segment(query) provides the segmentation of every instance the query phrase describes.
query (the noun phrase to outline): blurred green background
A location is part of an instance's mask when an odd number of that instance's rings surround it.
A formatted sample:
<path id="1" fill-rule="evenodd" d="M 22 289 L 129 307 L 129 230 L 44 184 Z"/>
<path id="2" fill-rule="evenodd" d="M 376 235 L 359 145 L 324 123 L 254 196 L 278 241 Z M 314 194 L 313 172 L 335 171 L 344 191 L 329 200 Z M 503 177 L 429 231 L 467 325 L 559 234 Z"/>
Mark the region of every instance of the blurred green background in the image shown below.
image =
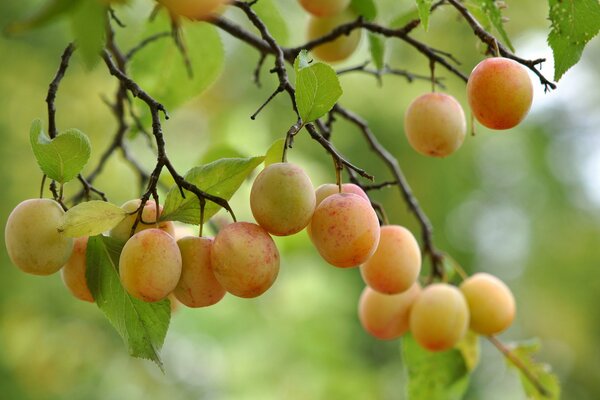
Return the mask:
<path id="1" fill-rule="evenodd" d="M 174 314 L 163 352 L 167 372 L 163 375 L 153 363 L 130 358 L 120 338 L 95 306 L 75 300 L 64 287 L 59 274 L 43 278 L 23 274 L 10 263 L 4 250 L 0 256 L 0 399 L 404 399 L 404 379 L 398 341 L 380 342 L 363 333 L 356 316 L 357 301 L 363 286 L 358 270 L 337 270 L 320 259 L 303 232 L 291 238 L 276 239 L 282 255 L 282 268 L 276 284 L 260 299 L 244 300 L 229 296 L 212 308 L 193 310 L 182 307 Z M 536 96 L 531 113 L 523 124 L 509 132 L 492 132 L 480 127 L 457 154 L 443 160 L 421 157 L 409 147 L 402 131 L 403 112 L 414 97 L 429 90 L 429 84 L 385 76 L 381 88 L 371 76 L 350 73 L 341 78 L 345 93 L 340 102 L 367 118 L 378 137 L 399 160 L 419 200 L 436 228 L 436 243 L 469 271 L 486 271 L 501 277 L 514 290 L 518 305 L 517 323 L 501 337 L 507 341 L 539 337 L 544 347 L 538 358 L 552 365 L 561 380 L 565 399 L 600 399 L 600 273 L 600 73 L 600 40 L 590 42 L 581 62 L 566 74 L 555 92 L 545 94 L 535 78 Z M 258 56 L 254 50 L 222 34 L 227 59 L 220 79 L 198 98 L 173 113 L 165 128 L 168 151 L 181 173 L 194 166 L 205 153 L 216 146 L 229 146 L 246 155 L 262 155 L 274 139 L 282 138 L 294 119 L 286 96 L 279 96 L 254 122 L 248 118 L 277 85 L 267 63 L 262 75 L 263 88 L 256 88 L 251 78 Z M 21 36 L 0 38 L 0 188 L 0 220 L 3 224 L 12 208 L 22 200 L 38 196 L 41 175 L 28 144 L 28 127 L 34 118 L 46 118 L 44 97 L 68 38 L 68 23 L 64 21 Z M 110 139 L 116 125 L 102 99 L 112 94 L 116 86 L 102 65 L 88 72 L 76 56 L 57 98 L 59 129 L 77 127 L 89 135 L 94 146 L 89 171 Z M 545 42 L 548 27 L 546 2 L 524 0 L 507 2 L 508 31 L 520 55 L 526 58 L 546 57 L 542 72 L 552 77 L 551 53 Z M 461 70 L 467 74 L 483 56 L 468 26 L 449 7 L 442 7 L 432 18 L 428 34 L 419 28 L 415 36 L 437 47 L 449 50 L 462 61 Z M 507 368 L 501 354 L 484 341 L 481 361 L 472 379 L 467 399 L 524 399 L 515 371 Z M 359 131 L 342 122 L 336 124 L 333 140 L 342 153 L 382 181 L 390 178 L 382 162 L 367 150 Z M 329 156 L 302 131 L 288 159 L 305 167 L 316 185 L 335 180 Z M 116 205 L 141 194 L 132 172 L 117 154 L 96 183 Z M 383 203 L 393 223 L 405 225 L 418 235 L 418 228 L 396 189 L 388 188 L 372 195 Z M 427 74 L 427 60 L 402 43 L 389 43 L 389 65 Z M 303 42 L 307 17 L 294 0 L 278 0 L 279 9 L 289 22 L 290 45 Z M 0 25 L 28 16 L 41 0 L 0 3 Z M 384 22 L 411 8 L 412 1 L 378 1 Z M 249 184 L 245 184 L 231 202 L 240 220 L 252 219 L 248 204 Z M 449 91 L 466 107 L 465 85 L 439 68 Z M 139 137 L 130 146 L 146 168 L 152 167 L 152 155 Z M 352 66 L 369 59 L 365 37 L 360 50 L 343 66 Z M 146 6 L 138 4 L 116 12 L 142 19 Z M 242 21 L 238 11 L 228 9 L 226 16 Z"/>

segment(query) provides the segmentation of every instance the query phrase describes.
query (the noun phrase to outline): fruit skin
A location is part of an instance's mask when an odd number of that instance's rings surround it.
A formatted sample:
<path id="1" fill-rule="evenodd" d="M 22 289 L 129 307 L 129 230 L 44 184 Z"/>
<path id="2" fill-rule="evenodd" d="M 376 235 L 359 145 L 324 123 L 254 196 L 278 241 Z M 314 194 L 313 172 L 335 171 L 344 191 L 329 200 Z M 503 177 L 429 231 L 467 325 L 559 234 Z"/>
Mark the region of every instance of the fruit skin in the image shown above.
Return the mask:
<path id="1" fill-rule="evenodd" d="M 514 319 L 516 306 L 513 294 L 503 281 L 492 275 L 485 273 L 478 273 L 466 279 L 459 287 L 465 297 L 469 307 L 470 313 L 470 327 L 474 332 L 485 335 L 492 335 L 500 333 L 508 328 Z"/>
<path id="2" fill-rule="evenodd" d="M 230 293 L 241 298 L 251 298 L 259 296 L 272 286 L 279 272 L 280 256 L 274 241 L 264 229 L 258 225 L 246 222 L 237 222 L 225 226 L 214 239 L 211 256 L 212 267 L 217 281 Z"/>
<path id="3" fill-rule="evenodd" d="M 442 282 L 425 287 L 413 305 L 410 317 L 410 329 L 417 342 L 426 349 L 432 351 L 441 351 L 450 349 L 465 336 L 469 323 L 469 312 L 467 303 L 461 291 L 454 286 Z"/>
<path id="4" fill-rule="evenodd" d="M 411 146 L 419 153 L 427 156 L 444 157 L 454 153 L 462 144 L 466 135 L 466 122 L 464 112 L 460 104 L 451 96 L 441 93 L 428 93 L 418 97 L 411 103 L 406 111 L 404 123 L 405 133 Z"/>
<path id="5" fill-rule="evenodd" d="M 180 278 L 182 266 L 182 260 L 179 248 L 173 237 L 160 229 L 152 228 L 137 233 L 129 239 L 123 248 L 119 261 L 119 268 L 121 283 L 130 295 L 146 302 L 155 302 L 166 298 L 176 287 Z"/>
<path id="6" fill-rule="evenodd" d="M 376 251 L 360 268 L 363 279 L 368 286 L 381 293 L 390 294 L 395 294 L 403 292 L 411 287 L 417 280 L 421 267 L 421 253 L 419 245 L 411 232 L 403 226 L 389 225 L 381 227 L 380 240 Z"/>
<path id="7" fill-rule="evenodd" d="M 50 199 L 30 199 L 22 202 L 15 207 L 7 219 L 5 230 L 5 242 L 8 254 L 12 262 L 24 272 L 36 275 L 50 275 L 60 270 L 70 257 L 73 249 L 73 240 L 60 233 L 57 228 L 61 225 L 64 212 L 60 205 L 55 201 Z"/>
<path id="8" fill-rule="evenodd" d="M 311 50 L 312 54 L 321 60 L 327 62 L 338 62 L 347 58 L 355 51 L 359 44 L 361 37 L 361 31 L 357 29 L 352 31 L 349 35 L 343 35 L 332 41 L 316 47 Z M 316 18 L 312 17 L 309 22 L 307 35 L 309 40 L 314 40 L 327 34 L 340 25 L 353 21 L 357 17 L 351 12 L 347 10 L 333 17 L 323 18 Z"/>
<path id="9" fill-rule="evenodd" d="M 474 116 L 482 125 L 492 129 L 502 130 L 509 129 L 519 124 L 526 116 L 532 104 L 533 98 L 533 85 L 526 69 L 518 63 L 510 59 L 499 57 L 484 59 L 474 69 L 469 77 L 467 88 L 468 101 Z"/>
<path id="10" fill-rule="evenodd" d="M 86 271 L 87 267 L 86 256 L 88 237 L 75 238 L 72 255 L 61 270 L 61 276 L 65 285 L 76 298 L 88 302 L 94 302 L 93 296 L 88 287 L 86 277 Z"/>
<path id="11" fill-rule="evenodd" d="M 311 180 L 299 166 L 289 163 L 275 163 L 266 167 L 255 179 L 250 193 L 250 204 L 253 215 L 259 225 L 272 234 L 279 236 L 287 236 L 298 232 L 305 228 L 310 221 L 315 208 L 315 192 Z"/>
<path id="12" fill-rule="evenodd" d="M 182 270 L 179 282 L 173 293 L 179 301 L 189 307 L 206 307 L 217 303 L 225 296 L 226 292 L 216 279 L 211 266 L 211 252 L 213 241 L 211 238 L 189 236 L 176 241 L 182 255 Z"/>
<path id="13" fill-rule="evenodd" d="M 226 0 L 157 0 L 172 13 L 194 20 L 206 20 L 218 14 L 223 7 L 231 1 Z"/>
<path id="14" fill-rule="evenodd" d="M 142 212 L 142 219 L 137 225 L 134 233 L 137 233 L 147 229 L 158 228 L 175 237 L 175 228 L 172 221 L 161 221 L 156 224 L 156 204 L 154 200 L 148 200 L 146 203 Z M 137 213 L 129 215 L 110 231 L 110 236 L 122 242 L 126 242 L 130 237 L 131 229 L 137 217 Z M 134 213 L 139 207 L 141 203 L 141 199 L 135 199 L 128 201 L 120 207 L 129 213 Z M 162 212 L 162 206 L 159 206 L 159 216 Z"/>
<path id="15" fill-rule="evenodd" d="M 409 330 L 409 321 L 411 309 L 414 302 L 421 292 L 421 287 L 417 281 L 407 290 L 399 294 L 391 295 L 383 294 L 376 291 L 369 287 L 365 287 L 360 297 L 358 309 L 359 320 L 364 329 L 370 334 L 376 338 L 386 340 L 398 338 Z"/>
<path id="16" fill-rule="evenodd" d="M 311 240 L 323 258 L 331 264 L 337 267 L 352 267 L 360 265 L 368 259 L 375 251 L 379 242 L 380 230 L 378 218 L 370 203 L 360 196 L 350 193 L 338 193 L 325 198 L 316 209 L 311 222 Z"/>
<path id="17" fill-rule="evenodd" d="M 349 5 L 351 0 L 299 0 L 299 2 L 304 9 L 316 17 L 330 17 L 338 14 L 347 9 Z"/>

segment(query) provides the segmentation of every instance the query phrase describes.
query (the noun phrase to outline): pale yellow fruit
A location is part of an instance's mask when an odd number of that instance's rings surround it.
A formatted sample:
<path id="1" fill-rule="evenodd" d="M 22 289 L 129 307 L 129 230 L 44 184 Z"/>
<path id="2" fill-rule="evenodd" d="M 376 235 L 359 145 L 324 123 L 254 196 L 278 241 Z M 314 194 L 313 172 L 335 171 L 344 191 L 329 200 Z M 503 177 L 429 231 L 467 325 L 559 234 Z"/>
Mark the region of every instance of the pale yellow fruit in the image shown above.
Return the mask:
<path id="1" fill-rule="evenodd" d="M 142 212 L 142 218 L 136 227 L 134 234 L 147 229 L 158 228 L 175 237 L 175 228 L 172 221 L 163 221 L 157 222 L 156 204 L 154 200 L 148 200 L 146 203 Z M 129 215 L 110 231 L 110 236 L 122 242 L 126 242 L 130 237 L 131 230 L 138 214 L 133 214 L 139 207 L 141 203 L 141 199 L 133 199 L 123 204 L 121 208 L 131 215 Z M 162 206 L 159 206 L 159 217 L 162 212 Z"/>
<path id="2" fill-rule="evenodd" d="M 174 238 L 160 229 L 153 228 L 141 231 L 130 238 L 124 246 L 119 259 L 119 268 L 121 283 L 130 295 L 146 302 L 155 302 L 166 298 L 175 288 L 180 278 L 182 266 L 181 254 Z"/>
<path id="3" fill-rule="evenodd" d="M 414 283 L 409 289 L 400 294 L 390 295 L 380 293 L 367 286 L 362 293 L 359 302 L 358 313 L 361 324 L 366 331 L 373 336 L 380 339 L 394 339 L 400 337 L 409 330 L 409 319 L 412 306 L 421 291 L 421 287 L 418 283 Z"/>
<path id="4" fill-rule="evenodd" d="M 389 225 L 381 227 L 380 240 L 376 251 L 361 267 L 361 274 L 366 284 L 376 291 L 387 294 L 395 294 L 400 293 L 408 289 L 417 281 L 421 267 L 421 253 L 419 245 L 411 232 L 402 226 Z"/>
<path id="5" fill-rule="evenodd" d="M 189 236 L 177 241 L 182 257 L 182 270 L 180 279 L 174 292 L 175 297 L 182 303 L 189 307 L 205 307 L 215 304 L 223 298 L 226 293 L 225 289 L 221 286 L 215 277 L 211 264 L 211 252 L 213 240 L 209 238 Z"/>
<path id="6" fill-rule="evenodd" d="M 237 222 L 225 226 L 217 235 L 214 240 L 211 255 L 212 266 L 215 276 L 220 284 L 230 293 L 239 297 L 250 298 L 259 296 L 272 286 L 279 272 L 280 258 L 279 253 L 273 239 L 269 236 L 268 232 L 258 225 L 245 222 Z"/>
<path id="7" fill-rule="evenodd" d="M 440 351 L 447 350 L 455 346 L 466 334 L 469 324 L 469 312 L 467 303 L 461 291 L 454 286 L 443 283 L 437 283 L 424 288 L 413 305 L 410 317 L 410 329 L 416 341 L 424 348 L 431 351 Z"/>
<path id="8" fill-rule="evenodd" d="M 508 328 L 514 320 L 516 307 L 514 298 L 512 292 L 501 280 L 494 276 L 486 273 L 477 273 L 467 279 L 461 284 L 460 288 L 466 299 L 469 307 L 470 315 L 470 327 L 474 332 L 485 335 L 492 335 L 500 333 Z"/>
<path id="9" fill-rule="evenodd" d="M 74 246 L 72 254 L 68 261 L 61 270 L 61 275 L 65 285 L 75 297 L 83 301 L 94 302 L 94 298 L 87 285 L 86 273 L 87 267 L 86 256 L 88 237 L 83 237 L 74 239 Z"/>
<path id="10" fill-rule="evenodd" d="M 163 5 L 172 13 L 181 16 L 194 20 L 208 20 L 219 14 L 222 10 L 223 7 L 231 2 L 228 0 L 157 0 Z"/>
<path id="11" fill-rule="evenodd" d="M 316 57 L 326 62 L 339 62 L 349 57 L 356 49 L 360 43 L 361 33 L 361 29 L 355 29 L 348 35 L 343 35 L 334 40 L 315 47 L 311 51 Z M 330 33 L 334 29 L 343 24 L 353 21 L 357 16 L 348 10 L 334 16 L 325 18 L 311 18 L 308 27 L 308 40 L 314 40 Z"/>
<path id="12" fill-rule="evenodd" d="M 330 17 L 338 14 L 347 9 L 350 4 L 351 0 L 299 0 L 299 2 L 304 9 L 313 15 L 317 17 Z"/>
<path id="13" fill-rule="evenodd" d="M 5 230 L 5 242 L 8 254 L 12 262 L 24 272 L 36 275 L 49 275 L 58 271 L 70 258 L 73 248 L 73 239 L 67 237 L 57 230 L 62 223 L 64 212 L 60 205 L 55 201 L 50 199 L 30 199 L 22 202 L 12 211 L 7 220 Z"/>
<path id="14" fill-rule="evenodd" d="M 315 208 L 315 192 L 311 180 L 301 168 L 291 163 L 275 163 L 266 167 L 255 179 L 252 188 L 250 198 L 250 204 L 253 215 L 259 225 L 273 235 L 282 236 L 287 236 L 298 232 L 305 228 L 310 221 Z"/>

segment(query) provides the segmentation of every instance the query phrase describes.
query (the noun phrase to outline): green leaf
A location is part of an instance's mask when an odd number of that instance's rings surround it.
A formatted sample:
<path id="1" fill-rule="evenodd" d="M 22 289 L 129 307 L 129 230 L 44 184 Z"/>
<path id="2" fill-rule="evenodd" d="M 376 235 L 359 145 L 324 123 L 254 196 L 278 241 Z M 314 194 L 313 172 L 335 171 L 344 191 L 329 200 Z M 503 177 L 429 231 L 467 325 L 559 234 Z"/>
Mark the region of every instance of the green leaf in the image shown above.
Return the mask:
<path id="1" fill-rule="evenodd" d="M 460 350 L 454 349 L 442 352 L 432 352 L 422 349 L 409 333 L 401 339 L 402 356 L 404 367 L 407 373 L 408 381 L 407 390 L 409 399 L 414 400 L 460 400 L 466 391 L 469 381 L 469 370 L 466 360 Z"/>
<path id="2" fill-rule="evenodd" d="M 68 237 L 74 237 L 92 236 L 100 234 L 113 228 L 117 225 L 127 216 L 127 212 L 121 208 L 113 204 L 102 201 L 89 201 L 77 205 L 68 210 L 64 215 L 62 225 L 57 229 L 62 232 Z"/>
<path id="3" fill-rule="evenodd" d="M 460 351 L 465 361 L 466 366 L 468 371 L 473 371 L 478 364 L 479 364 L 481 352 L 480 343 L 480 336 L 472 331 L 468 331 L 466 336 L 456 345 L 456 349 Z"/>
<path id="4" fill-rule="evenodd" d="M 525 375 L 520 368 L 519 370 L 508 358 L 507 361 L 508 365 L 518 370 L 524 390 L 528 399 L 541 400 L 558 400 L 560 397 L 560 387 L 558 379 L 552 372 L 548 364 L 537 362 L 531 357 L 539 351 L 541 346 L 538 340 L 523 341 L 525 342 L 513 343 L 507 346 L 515 357 L 532 373 L 547 392 L 547 396 L 542 394 L 538 390 Z"/>
<path id="5" fill-rule="evenodd" d="M 274 141 L 268 150 L 265 155 L 264 164 L 265 167 L 272 164 L 282 162 L 283 155 L 285 142 L 284 138 Z"/>
<path id="6" fill-rule="evenodd" d="M 416 3 L 418 12 L 422 25 L 426 31 L 428 30 L 428 26 L 431 6 L 433 1 L 431 0 L 416 0 Z"/>
<path id="7" fill-rule="evenodd" d="M 383 38 L 376 35 L 372 33 L 369 33 L 368 36 L 369 41 L 369 45 L 372 61 L 378 71 L 382 70 L 384 66 L 385 48 L 385 42 Z"/>
<path id="8" fill-rule="evenodd" d="M 30 140 L 33 151 L 37 161 L 44 174 L 50 178 L 60 183 L 65 183 L 76 177 L 81 171 L 89 159 L 91 152 L 91 146 L 89 140 L 85 134 L 75 129 L 66 130 L 55 138 L 51 140 L 44 132 L 42 128 L 42 124 L 40 120 L 35 120 L 32 124 L 30 131 Z"/>
<path id="9" fill-rule="evenodd" d="M 71 13 L 71 22 L 72 32 L 78 49 L 77 53 L 82 55 L 85 66 L 90 69 L 94 67 L 100 59 L 100 53 L 103 48 L 105 41 L 105 34 L 107 19 L 107 6 L 99 1 L 94 1 L 86 0 Z"/>
<path id="10" fill-rule="evenodd" d="M 549 12 L 549 18 L 551 22 L 551 30 L 548 37 L 548 42 L 553 51 L 555 68 L 554 79 L 556 81 L 560 80 L 564 73 L 579 61 L 585 46 L 600 30 L 600 2 L 596 0 L 549 0 L 550 11 Z"/>
<path id="11" fill-rule="evenodd" d="M 501 36 L 506 45 L 514 52 L 514 48 L 504 28 L 504 24 L 502 20 L 502 15 L 500 9 L 499 9 L 495 0 L 476 0 L 481 10 L 489 20 L 488 24 L 484 23 L 484 26 L 489 24 L 493 25 L 496 30 Z"/>
<path id="12" fill-rule="evenodd" d="M 276 39 L 279 44 L 284 46 L 288 43 L 289 37 L 288 27 L 285 19 L 284 19 L 279 11 L 277 4 L 272 0 L 261 0 L 253 5 L 253 9 L 256 13 L 266 25 L 271 35 Z"/>
<path id="13" fill-rule="evenodd" d="M 127 345 L 131 356 L 152 360 L 164 371 L 160 353 L 170 321 L 170 304 L 168 300 L 152 303 L 143 302 L 129 295 L 121 285 L 118 273 L 118 263 L 123 244 L 111 238 L 100 236 L 93 236 L 88 239 L 86 258 L 87 265 L 86 274 L 87 283 L 97 305 L 111 323 Z"/>
<path id="14" fill-rule="evenodd" d="M 172 111 L 183 103 L 200 94 L 212 83 L 217 79 L 224 65 L 224 52 L 220 37 L 216 28 L 205 22 L 192 22 L 182 20 L 181 34 L 192 66 L 193 76 L 189 76 L 183 56 L 170 37 L 157 40 L 145 47 L 134 56 L 131 63 L 131 76 L 155 98 L 160 100 L 167 109 Z M 148 23 L 144 37 L 171 30 L 170 21 L 166 13 L 159 13 L 153 22 Z M 141 117 L 149 123 L 149 116 L 145 108 Z"/>
<path id="15" fill-rule="evenodd" d="M 359 15 L 363 16 L 366 20 L 370 21 L 374 20 L 377 16 L 377 9 L 375 4 L 373 0 L 352 0 L 351 4 L 351 8 Z"/>
<path id="16" fill-rule="evenodd" d="M 331 110 L 343 92 L 336 72 L 328 65 L 319 62 L 306 65 L 306 55 L 301 52 L 295 63 L 296 71 L 296 101 L 300 115 L 304 123 L 309 123 L 321 117 Z"/>
<path id="17" fill-rule="evenodd" d="M 7 26 L 6 32 L 10 34 L 18 34 L 47 25 L 47 24 L 55 21 L 73 9 L 82 2 L 80 0 L 49 0 L 38 10 L 30 17 L 24 20 L 15 22 Z"/>
<path id="18" fill-rule="evenodd" d="M 243 158 L 223 159 L 191 169 L 185 176 L 186 180 L 194 184 L 202 190 L 210 194 L 229 200 L 254 169 L 264 161 L 264 157 L 253 157 L 251 158 Z M 200 225 L 200 206 L 198 198 L 191 192 L 184 190 L 185 198 L 182 197 L 178 187 L 172 187 L 167 195 L 161 216 L 161 220 L 173 220 L 196 225 Z M 204 218 L 205 222 L 219 211 L 221 207 L 207 200 Z"/>

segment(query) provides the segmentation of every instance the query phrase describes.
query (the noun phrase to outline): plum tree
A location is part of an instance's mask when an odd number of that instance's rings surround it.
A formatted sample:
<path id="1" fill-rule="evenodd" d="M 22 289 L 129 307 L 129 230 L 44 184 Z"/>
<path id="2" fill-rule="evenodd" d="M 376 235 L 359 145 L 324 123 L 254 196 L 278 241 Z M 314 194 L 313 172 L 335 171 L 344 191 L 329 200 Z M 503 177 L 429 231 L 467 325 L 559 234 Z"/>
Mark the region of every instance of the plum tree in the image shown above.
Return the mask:
<path id="1" fill-rule="evenodd" d="M 175 228 L 172 221 L 162 221 L 156 222 L 157 215 L 156 210 L 156 203 L 152 200 L 148 200 L 146 203 L 142 212 L 142 219 L 137 225 L 134 233 L 137 233 L 147 229 L 158 228 L 175 237 Z M 125 203 L 120 207 L 130 214 L 115 227 L 110 232 L 110 236 L 120 241 L 125 242 L 130 238 L 131 230 L 137 217 L 137 213 L 134 213 L 139 207 L 141 203 L 141 199 L 133 199 Z M 159 216 L 162 211 L 162 206 L 159 206 Z"/>
<path id="2" fill-rule="evenodd" d="M 338 14 L 347 9 L 350 4 L 350 0 L 299 0 L 299 2 L 304 9 L 316 17 L 330 17 Z"/>
<path id="3" fill-rule="evenodd" d="M 179 301 L 189 307 L 205 307 L 215 304 L 223 298 L 226 292 L 216 279 L 211 266 L 211 252 L 213 241 L 211 238 L 189 236 L 176 241 L 181 253 L 182 261 L 182 267 L 181 276 L 178 284 L 173 293 Z"/>
<path id="4" fill-rule="evenodd" d="M 67 237 L 58 231 L 64 212 L 60 205 L 56 201 L 49 199 L 28 199 L 17 205 L 8 217 L 5 228 L 5 242 L 8 254 L 12 262 L 23 271 L 35 275 L 50 275 L 60 270 L 70 257 L 73 249 L 73 239 Z"/>
<path id="5" fill-rule="evenodd" d="M 250 204 L 253 215 L 259 225 L 272 234 L 279 236 L 287 236 L 298 232 L 305 228 L 310 221 L 315 208 L 315 192 L 311 180 L 300 166 L 289 163 L 275 163 L 266 167 L 256 178 L 252 186 L 250 197 Z"/>
<path id="6" fill-rule="evenodd" d="M 119 261 L 119 268 L 121 283 L 128 293 L 141 300 L 148 302 L 153 302 L 161 300 L 168 296 L 176 287 L 180 278 L 182 267 L 182 260 L 180 251 L 174 238 L 160 229 L 152 228 L 137 233 L 128 240 L 122 250 Z"/>
<path id="7" fill-rule="evenodd" d="M 93 296 L 88 287 L 86 277 L 86 254 L 88 237 L 82 237 L 74 239 L 74 244 L 73 251 L 70 258 L 61 270 L 61 275 L 65 285 L 73 295 L 75 297 L 83 301 L 94 302 Z"/>
<path id="8" fill-rule="evenodd" d="M 267 231 L 258 225 L 246 222 L 237 222 L 228 225 L 221 229 L 214 240 L 211 255 L 211 262 L 216 279 L 228 292 L 238 297 L 251 298 L 259 296 L 272 286 L 279 272 L 280 257 L 277 247 Z"/>
<path id="9" fill-rule="evenodd" d="M 325 198 L 316 209 L 311 220 L 311 239 L 318 251 L 325 260 L 336 267 L 353 267 L 362 264 L 375 252 L 379 239 L 380 231 L 378 218 L 370 203 L 362 197 L 352 193 L 338 193 Z"/>
<path id="10" fill-rule="evenodd" d="M 418 152 L 424 155 L 438 157 L 445 157 L 455 152 L 463 143 L 466 133 L 466 122 L 464 112 L 460 104 L 451 96 L 441 93 L 427 93 L 416 98 L 406 110 L 404 123 L 405 133 L 411 146 Z"/>
<path id="11" fill-rule="evenodd" d="M 412 306 L 414 302 L 421 292 L 421 288 L 418 282 L 413 284 L 410 288 L 402 293 L 391 295 L 383 294 L 376 291 L 369 287 L 365 287 L 359 299 L 358 311 L 359 319 L 363 328 L 370 334 L 375 337 L 381 339 L 394 339 L 399 337 L 409 330 L 409 319 Z"/>
<path id="12" fill-rule="evenodd" d="M 231 1 L 227 0 L 157 0 L 174 14 L 194 20 L 206 20 L 219 13 L 222 8 Z"/>
<path id="13" fill-rule="evenodd" d="M 360 267 L 362 276 L 366 284 L 376 291 L 387 294 L 395 294 L 400 293 L 410 288 L 418 278 L 421 267 L 421 252 L 418 243 L 410 231 L 402 226 L 389 225 L 381 227 L 379 244 L 374 254 Z"/>
<path id="14" fill-rule="evenodd" d="M 526 116 L 531 106 L 533 99 L 533 85 L 526 69 L 517 62 L 507 58 L 493 57 L 484 60 L 477 65 L 470 75 L 467 85 L 467 95 L 469 104 L 475 118 L 486 127 L 499 130 L 509 129 L 519 124 Z"/>
<path id="15" fill-rule="evenodd" d="M 359 30 L 354 30 L 348 35 L 344 35 L 332 41 L 327 42 L 312 49 L 312 53 L 321 60 L 332 63 L 341 61 L 349 57 L 355 51 L 359 44 L 361 38 L 361 34 Z M 352 21 L 356 17 L 351 11 L 347 10 L 332 17 L 322 18 L 311 18 L 308 27 L 308 39 L 313 40 L 330 33 L 333 29 L 342 24 Z"/>
<path id="16" fill-rule="evenodd" d="M 410 318 L 410 329 L 416 341 L 424 348 L 431 351 L 442 351 L 454 347 L 458 341 L 462 339 L 466 333 L 469 325 L 469 311 L 467 303 L 461 291 L 454 286 L 443 283 L 437 283 L 424 288 L 412 307 Z"/>
<path id="17" fill-rule="evenodd" d="M 510 326 L 515 316 L 515 301 L 511 291 L 501 280 L 494 276 L 486 273 L 477 273 L 468 278 L 460 285 L 460 289 L 465 297 L 470 311 L 470 328 L 475 332 L 485 335 L 492 335 L 500 333 Z"/>

